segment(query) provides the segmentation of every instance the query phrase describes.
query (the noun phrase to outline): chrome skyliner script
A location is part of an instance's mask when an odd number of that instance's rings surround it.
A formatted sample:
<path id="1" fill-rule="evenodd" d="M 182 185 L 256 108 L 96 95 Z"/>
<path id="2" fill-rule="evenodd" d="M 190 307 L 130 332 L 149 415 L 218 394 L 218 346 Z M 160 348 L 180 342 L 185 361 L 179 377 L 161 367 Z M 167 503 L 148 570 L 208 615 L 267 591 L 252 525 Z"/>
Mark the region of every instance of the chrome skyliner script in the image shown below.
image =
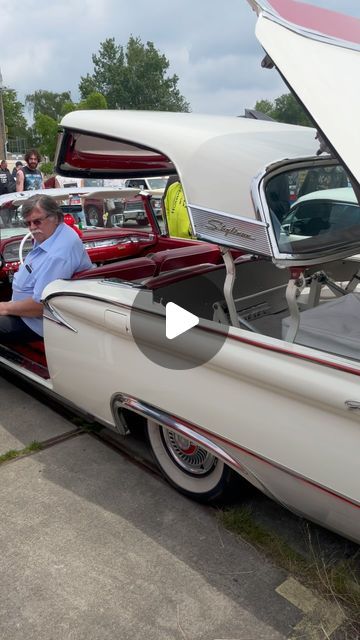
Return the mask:
<path id="1" fill-rule="evenodd" d="M 224 223 L 219 220 L 215 219 L 210 219 L 205 226 L 206 229 L 213 231 L 222 232 L 226 237 L 231 235 L 247 239 L 248 240 L 254 240 L 253 236 L 237 229 L 233 226 L 234 227 L 229 227 Z"/>

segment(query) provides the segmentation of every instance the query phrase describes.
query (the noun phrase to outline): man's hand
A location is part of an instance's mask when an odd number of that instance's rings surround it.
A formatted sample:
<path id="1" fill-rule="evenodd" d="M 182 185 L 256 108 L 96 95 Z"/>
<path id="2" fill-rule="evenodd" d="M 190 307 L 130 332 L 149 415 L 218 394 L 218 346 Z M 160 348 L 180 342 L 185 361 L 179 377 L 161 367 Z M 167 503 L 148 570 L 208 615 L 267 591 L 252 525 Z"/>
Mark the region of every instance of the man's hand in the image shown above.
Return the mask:
<path id="1" fill-rule="evenodd" d="M 0 316 L 4 316 L 9 315 L 8 306 L 9 303 L 7 302 L 0 302 Z"/>
<path id="2" fill-rule="evenodd" d="M 42 303 L 38 303 L 29 297 L 25 299 L 17 301 L 0 302 L 0 316 L 6 316 L 11 315 L 21 317 L 19 316 L 28 317 L 42 317 L 43 313 L 43 307 Z"/>

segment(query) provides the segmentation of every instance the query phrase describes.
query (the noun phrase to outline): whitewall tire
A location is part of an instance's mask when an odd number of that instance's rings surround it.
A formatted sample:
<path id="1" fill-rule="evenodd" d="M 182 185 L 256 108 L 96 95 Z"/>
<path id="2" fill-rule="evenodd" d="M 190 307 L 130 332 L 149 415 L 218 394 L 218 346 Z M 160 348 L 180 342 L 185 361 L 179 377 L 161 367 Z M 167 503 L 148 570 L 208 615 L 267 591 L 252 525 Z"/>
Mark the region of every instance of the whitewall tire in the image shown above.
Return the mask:
<path id="1" fill-rule="evenodd" d="M 191 498 L 203 502 L 211 502 L 220 498 L 229 485 L 232 475 L 231 469 L 201 446 L 181 435 L 160 425 L 152 420 L 147 420 L 147 433 L 151 448 L 158 464 L 164 476 L 177 490 Z"/>

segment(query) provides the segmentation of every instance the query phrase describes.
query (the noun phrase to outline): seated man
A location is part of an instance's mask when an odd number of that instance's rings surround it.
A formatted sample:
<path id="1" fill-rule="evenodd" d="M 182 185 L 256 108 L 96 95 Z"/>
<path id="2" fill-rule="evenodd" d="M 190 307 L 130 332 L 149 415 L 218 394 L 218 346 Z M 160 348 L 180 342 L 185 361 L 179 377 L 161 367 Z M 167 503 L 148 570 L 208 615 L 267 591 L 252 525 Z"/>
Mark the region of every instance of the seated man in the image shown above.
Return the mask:
<path id="1" fill-rule="evenodd" d="M 35 240 L 33 248 L 26 257 L 24 263 L 14 277 L 12 301 L 0 302 L 0 344 L 9 344 L 19 342 L 28 342 L 43 336 L 43 306 L 41 302 L 42 293 L 46 285 L 58 278 L 70 279 L 74 273 L 91 268 L 92 264 L 80 239 L 73 229 L 63 222 L 63 214 L 54 199 L 45 195 L 34 195 L 23 205 L 22 214 L 26 225 L 30 230 Z"/>

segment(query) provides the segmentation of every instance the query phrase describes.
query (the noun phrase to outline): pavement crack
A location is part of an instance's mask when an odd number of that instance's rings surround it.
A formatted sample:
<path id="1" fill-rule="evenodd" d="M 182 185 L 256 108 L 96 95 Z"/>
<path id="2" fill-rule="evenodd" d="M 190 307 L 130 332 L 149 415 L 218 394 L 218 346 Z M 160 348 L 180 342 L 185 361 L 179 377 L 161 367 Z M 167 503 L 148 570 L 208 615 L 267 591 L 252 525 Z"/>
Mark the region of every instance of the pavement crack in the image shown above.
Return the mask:
<path id="1" fill-rule="evenodd" d="M 20 459 L 31 456 L 41 451 L 83 434 L 88 433 L 81 428 L 77 428 L 42 441 L 34 441 L 21 449 L 13 449 L 1 455 L 0 456 L 0 466 L 6 464 L 15 462 Z"/>

